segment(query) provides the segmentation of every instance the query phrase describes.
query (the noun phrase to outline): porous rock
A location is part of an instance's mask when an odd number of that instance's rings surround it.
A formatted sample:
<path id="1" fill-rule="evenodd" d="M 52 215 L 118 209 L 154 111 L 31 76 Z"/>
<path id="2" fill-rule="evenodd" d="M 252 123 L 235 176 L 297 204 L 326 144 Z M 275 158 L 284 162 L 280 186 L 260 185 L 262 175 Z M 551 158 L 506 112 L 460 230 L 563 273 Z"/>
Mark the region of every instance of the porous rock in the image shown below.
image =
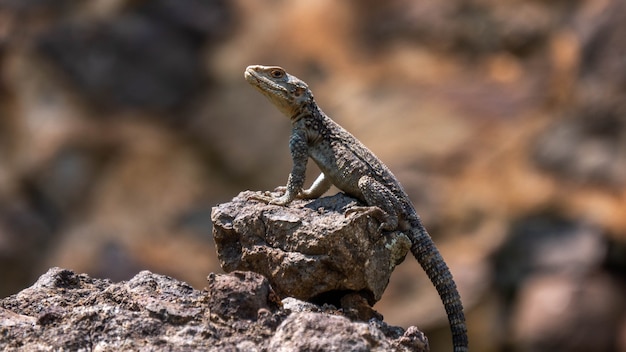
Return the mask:
<path id="1" fill-rule="evenodd" d="M 252 199 L 260 193 L 246 191 L 241 193 L 230 202 L 218 205 L 212 209 L 213 233 L 221 266 L 225 271 L 246 270 L 260 273 L 269 279 L 272 286 L 281 298 L 292 297 L 312 302 L 338 304 L 344 295 L 357 292 L 372 305 L 381 298 L 394 267 L 402 261 L 410 248 L 410 241 L 404 234 L 397 232 L 382 235 L 378 229 L 380 222 L 355 199 L 341 193 L 313 200 L 295 200 L 287 207 L 268 204 Z M 361 210 L 349 211 L 352 207 L 359 205 Z"/>
<path id="2" fill-rule="evenodd" d="M 428 351 L 428 343 L 423 334 L 411 326 L 407 331 L 373 318 L 369 323 L 352 322 L 331 306 L 318 306 L 291 298 L 282 303 L 276 300 L 267 280 L 258 274 L 250 272 L 237 272 L 223 275 L 210 274 L 208 290 L 197 290 L 185 283 L 166 276 L 143 271 L 130 280 L 117 283 L 104 279 L 97 279 L 60 268 L 52 268 L 32 286 L 14 295 L 0 300 L 0 350 L 56 351 L 60 350 L 85 351 L 147 350 L 152 351 L 311 351 L 318 350 L 341 351 Z"/>

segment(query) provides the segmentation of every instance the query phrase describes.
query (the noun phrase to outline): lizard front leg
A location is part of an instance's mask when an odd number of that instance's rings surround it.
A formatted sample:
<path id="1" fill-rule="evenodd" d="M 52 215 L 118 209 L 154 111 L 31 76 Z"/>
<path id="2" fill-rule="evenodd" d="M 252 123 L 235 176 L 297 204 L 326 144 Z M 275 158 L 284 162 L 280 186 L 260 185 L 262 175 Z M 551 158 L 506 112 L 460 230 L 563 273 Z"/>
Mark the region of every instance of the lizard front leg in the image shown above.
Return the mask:
<path id="1" fill-rule="evenodd" d="M 305 179 L 305 175 L 308 158 L 308 146 L 305 132 L 294 131 L 291 136 L 289 145 L 293 163 L 292 170 L 288 178 L 287 184 L 285 187 L 285 192 L 281 197 L 261 196 L 253 196 L 252 198 L 266 202 L 270 204 L 281 205 L 286 205 L 301 195 Z"/>

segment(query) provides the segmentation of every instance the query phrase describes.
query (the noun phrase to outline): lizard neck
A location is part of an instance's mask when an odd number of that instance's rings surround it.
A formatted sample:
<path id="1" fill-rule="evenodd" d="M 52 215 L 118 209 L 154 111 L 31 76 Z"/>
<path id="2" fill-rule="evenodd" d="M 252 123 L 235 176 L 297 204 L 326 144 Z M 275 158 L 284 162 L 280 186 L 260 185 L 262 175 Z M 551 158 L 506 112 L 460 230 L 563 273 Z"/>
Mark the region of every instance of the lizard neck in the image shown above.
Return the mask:
<path id="1" fill-rule="evenodd" d="M 322 114 L 320 109 L 314 100 L 310 100 L 309 102 L 302 104 L 290 118 L 292 124 L 297 122 L 304 117 L 309 116 L 321 116 Z"/>

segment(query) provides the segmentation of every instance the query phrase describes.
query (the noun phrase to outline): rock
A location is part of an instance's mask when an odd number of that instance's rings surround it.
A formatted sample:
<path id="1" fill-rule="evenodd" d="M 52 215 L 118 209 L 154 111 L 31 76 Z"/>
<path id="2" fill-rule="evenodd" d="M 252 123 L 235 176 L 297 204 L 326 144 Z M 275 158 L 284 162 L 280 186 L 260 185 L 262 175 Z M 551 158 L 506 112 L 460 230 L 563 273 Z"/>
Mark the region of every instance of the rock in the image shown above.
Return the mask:
<path id="1" fill-rule="evenodd" d="M 130 10 L 124 11 L 112 18 L 84 21 L 60 22 L 41 35 L 37 41 L 37 49 L 41 56 L 58 68 L 76 87 L 78 91 L 92 102 L 103 108 L 167 109 L 180 107 L 187 103 L 207 85 L 208 81 L 203 66 L 203 56 L 206 50 L 228 35 L 234 23 L 234 10 L 227 1 L 219 0 L 206 1 L 192 0 L 176 1 L 168 0 L 149 1 L 143 6 L 127 6 Z M 175 118 L 181 118 L 181 114 L 177 114 Z"/>
<path id="2" fill-rule="evenodd" d="M 579 22 L 577 31 L 587 34 L 581 36 L 581 44 L 577 82 L 572 93 L 572 101 L 567 104 L 567 108 L 542 133 L 535 144 L 533 155 L 536 164 L 545 170 L 555 174 L 559 179 L 577 183 L 597 185 L 620 191 L 626 183 L 626 105 L 623 98 L 625 93 L 626 65 L 622 49 L 625 44 L 626 24 L 622 15 L 626 9 L 626 4 L 622 1 L 607 1 L 603 16 Z"/>
<path id="3" fill-rule="evenodd" d="M 313 302 L 339 304 L 344 294 L 359 293 L 372 305 L 381 298 L 394 267 L 404 259 L 410 247 L 410 241 L 403 233 L 395 232 L 382 236 L 378 230 L 379 221 L 366 211 L 346 213 L 349 208 L 357 204 L 356 200 L 343 194 L 311 200 L 296 200 L 287 207 L 266 204 L 248 199 L 257 193 L 247 191 L 241 193 L 230 202 L 214 207 L 212 213 L 213 233 L 221 266 L 225 271 L 246 270 L 257 272 L 268 278 L 272 286 L 281 298 L 292 297 Z"/>
<path id="4" fill-rule="evenodd" d="M 209 286 L 209 290 L 214 293 L 209 297 L 209 305 L 211 309 L 211 314 L 216 314 L 224 318 L 235 316 L 252 320 L 256 319 L 258 311 L 262 309 L 270 310 L 277 307 L 279 303 L 276 299 L 270 308 L 268 299 L 271 291 L 268 280 L 257 274 L 249 272 L 235 272 L 230 276 L 211 274 L 208 276 Z"/>
<path id="5" fill-rule="evenodd" d="M 290 298 L 284 305 L 278 301 L 267 280 L 258 274 L 250 272 L 237 272 L 225 275 L 210 274 L 208 290 L 196 290 L 187 284 L 166 276 L 143 271 L 130 280 L 116 283 L 106 279 L 97 279 L 60 268 L 51 268 L 34 285 L 0 301 L 0 350 L 92 350 L 101 351 L 124 350 L 178 351 L 183 350 L 232 351 L 238 350 L 255 351 L 331 350 L 342 351 L 428 351 L 428 343 L 423 334 L 413 327 L 405 331 L 373 318 L 369 323 L 353 322 L 331 306 L 319 306 Z"/>
<path id="6" fill-rule="evenodd" d="M 505 50 L 515 55 L 523 56 L 542 50 L 551 31 L 558 23 L 561 14 L 558 7 L 549 2 L 537 2 L 521 1 L 514 8 L 495 1 L 446 1 L 448 2 L 397 0 L 384 2 L 370 1 L 350 1 L 351 9 L 357 14 L 355 24 L 359 28 L 358 35 L 359 41 L 371 48 L 380 48 L 400 40 L 407 44 L 418 43 L 433 48 L 453 51 L 458 56 L 466 54 L 477 56 Z"/>
<path id="7" fill-rule="evenodd" d="M 40 37 L 38 48 L 43 57 L 52 62 L 78 89 L 82 93 L 101 106 L 148 108 L 162 109 L 175 107 L 185 102 L 187 98 L 195 93 L 202 83 L 202 72 L 198 54 L 200 50 L 198 46 L 179 33 L 173 31 L 156 21 L 139 16 L 129 15 L 120 17 L 109 23 L 102 23 L 60 24 Z"/>
<path id="8" fill-rule="evenodd" d="M 423 333 L 413 326 L 409 327 L 406 331 L 401 328 L 388 325 L 378 318 L 369 319 L 368 324 L 362 323 L 346 323 L 349 321 L 341 312 L 329 305 L 320 306 L 293 298 L 285 298 L 282 302 L 285 309 L 292 312 L 278 327 L 276 334 L 270 342 L 270 351 L 309 351 L 313 350 L 322 351 L 330 350 L 347 351 L 370 350 L 368 341 L 384 342 L 375 349 L 397 351 L 395 350 L 429 351 L 429 342 Z M 381 333 L 388 338 L 393 339 L 391 343 L 379 339 Z M 331 336 L 349 334 L 347 339 L 336 339 Z M 321 312 L 328 314 L 314 314 Z M 314 329 L 310 327 L 321 327 Z"/>
<path id="9" fill-rule="evenodd" d="M 625 184 L 626 174 L 626 153 L 624 147 L 626 140 L 626 106 L 622 98 L 623 92 L 616 92 L 614 97 L 609 95 L 600 97 L 586 96 L 570 111 L 566 112 L 563 117 L 544 131 L 539 137 L 533 153 L 534 160 L 538 166 L 545 170 L 558 175 L 561 179 L 576 182 L 580 184 L 591 184 L 621 190 Z"/>
<path id="10" fill-rule="evenodd" d="M 626 306 L 623 301 L 624 287 L 608 275 L 596 272 L 576 277 L 555 273 L 545 273 L 541 275 L 535 275 L 528 280 L 519 292 L 519 297 L 512 310 L 512 325 L 511 344 L 523 351 L 566 351 L 570 352 L 595 351 L 622 351 L 614 346 L 619 338 L 620 321 L 624 315 Z"/>
<path id="11" fill-rule="evenodd" d="M 523 286 L 526 280 L 530 279 L 535 275 L 545 273 L 556 273 L 579 278 L 587 273 L 598 270 L 607 260 L 607 247 L 605 237 L 600 228 L 592 226 L 579 220 L 573 220 L 554 212 L 538 212 L 521 218 L 514 222 L 507 239 L 498 251 L 493 254 L 494 280 L 494 288 L 502 293 L 504 297 L 514 297 Z"/>
<path id="12" fill-rule="evenodd" d="M 369 324 L 358 322 L 351 322 L 347 317 L 332 315 L 324 315 L 317 313 L 303 312 L 290 315 L 278 328 L 275 335 L 270 339 L 269 351 L 369 351 L 378 350 L 382 351 L 393 350 L 427 351 L 428 343 L 421 332 L 415 334 L 416 330 L 411 329 L 390 344 L 382 332 L 375 324 Z M 411 340 L 410 345 L 405 342 Z"/>

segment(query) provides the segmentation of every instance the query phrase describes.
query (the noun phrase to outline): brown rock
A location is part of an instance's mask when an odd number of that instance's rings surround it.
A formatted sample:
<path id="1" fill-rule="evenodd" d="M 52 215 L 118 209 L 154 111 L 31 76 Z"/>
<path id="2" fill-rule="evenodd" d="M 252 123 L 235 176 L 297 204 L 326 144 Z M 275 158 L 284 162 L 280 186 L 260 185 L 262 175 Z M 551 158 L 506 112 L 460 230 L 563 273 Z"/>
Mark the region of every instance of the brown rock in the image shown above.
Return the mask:
<path id="1" fill-rule="evenodd" d="M 386 340 L 382 331 L 374 324 L 368 324 L 360 322 L 351 322 L 347 317 L 307 312 L 293 313 L 278 327 L 276 333 L 270 340 L 269 350 L 274 351 L 386 351 L 391 350 L 428 351 L 428 343 L 423 334 L 419 332 L 419 337 L 414 340 L 415 330 L 409 330 L 396 341 Z M 420 343 L 406 344 L 407 339 L 415 342 L 419 339 Z"/>
<path id="2" fill-rule="evenodd" d="M 534 275 L 522 288 L 512 314 L 513 328 L 512 334 L 513 344 L 523 351 L 616 351 L 615 347 L 619 334 L 619 323 L 624 315 L 625 307 L 622 299 L 624 288 L 607 275 L 592 274 L 578 277 L 559 274 Z"/>
<path id="3" fill-rule="evenodd" d="M 312 200 L 296 200 L 288 207 L 269 205 L 248 199 L 255 192 L 247 191 L 241 193 L 230 202 L 215 206 L 212 211 L 213 231 L 221 267 L 226 271 L 249 270 L 262 274 L 269 279 L 272 286 L 280 297 L 293 297 L 304 300 L 337 304 L 344 294 L 358 292 L 372 304 L 380 299 L 395 266 L 403 260 L 410 247 L 410 241 L 403 233 L 395 232 L 382 236 L 378 230 L 379 222 L 365 212 L 357 212 L 346 214 L 346 210 L 357 204 L 356 200 L 343 194 Z"/>
<path id="4" fill-rule="evenodd" d="M 389 326 L 380 320 L 372 319 L 369 323 L 353 322 L 328 306 L 323 307 L 293 299 L 286 300 L 285 308 L 277 301 L 266 279 L 256 273 L 240 272 L 226 275 L 210 274 L 208 290 L 199 291 L 184 283 L 169 277 L 142 271 L 130 280 L 117 283 L 58 268 L 52 268 L 31 287 L 0 301 L 0 350 L 94 350 L 207 351 L 262 350 L 281 351 L 304 350 L 369 351 L 427 351 L 427 341 L 422 333 L 413 328 L 406 330 Z"/>
<path id="5" fill-rule="evenodd" d="M 274 302 L 270 307 L 270 294 L 273 294 L 267 279 L 257 274 L 250 272 L 234 272 L 230 275 L 217 275 L 212 273 L 208 276 L 209 286 L 209 291 L 213 293 L 209 298 L 209 307 L 212 314 L 216 314 L 224 318 L 236 316 L 240 318 L 253 320 L 257 319 L 258 311 L 262 309 L 269 310 L 274 310 L 280 302 Z"/>

